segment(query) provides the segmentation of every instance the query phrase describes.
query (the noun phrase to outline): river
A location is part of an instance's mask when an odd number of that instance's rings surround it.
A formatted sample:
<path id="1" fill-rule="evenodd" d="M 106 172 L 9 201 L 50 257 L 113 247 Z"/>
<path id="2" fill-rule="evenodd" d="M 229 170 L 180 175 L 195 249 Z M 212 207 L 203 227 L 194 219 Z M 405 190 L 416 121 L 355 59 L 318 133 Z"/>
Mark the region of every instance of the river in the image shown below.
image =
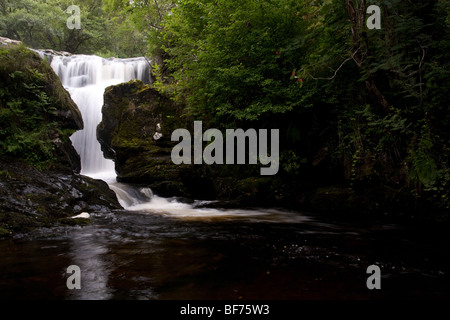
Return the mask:
<path id="1" fill-rule="evenodd" d="M 195 215 L 182 215 L 161 208 L 155 211 L 120 211 L 93 214 L 91 224 L 83 227 L 62 227 L 38 230 L 30 235 L 0 242 L 0 299 L 148 299 L 169 300 L 192 299 L 249 300 L 344 299 L 367 299 L 450 298 L 449 265 L 446 255 L 450 250 L 448 238 L 422 229 L 375 222 L 335 221 L 282 210 L 235 210 L 231 212 L 203 209 Z M 81 290 L 68 290 L 66 285 L 67 269 L 72 264 L 81 268 Z M 381 290 L 369 290 L 366 285 L 368 265 L 378 265 L 381 270 Z"/>

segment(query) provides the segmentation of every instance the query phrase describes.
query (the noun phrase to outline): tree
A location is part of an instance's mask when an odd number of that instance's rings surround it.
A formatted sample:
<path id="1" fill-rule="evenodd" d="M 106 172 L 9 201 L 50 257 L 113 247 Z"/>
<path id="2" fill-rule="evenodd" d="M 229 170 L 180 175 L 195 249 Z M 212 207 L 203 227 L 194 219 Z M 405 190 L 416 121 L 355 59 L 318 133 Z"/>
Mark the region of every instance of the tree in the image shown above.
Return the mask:
<path id="1" fill-rule="evenodd" d="M 275 113 L 283 113 L 300 106 L 302 93 L 299 89 L 299 83 L 291 79 L 292 70 L 302 54 L 301 37 L 306 27 L 301 17 L 302 1 L 266 1 L 248 0 L 244 1 L 228 0 L 218 2 L 209 0 L 197 1 L 178 1 L 164 25 L 163 39 L 165 51 L 171 58 L 168 62 L 174 73 L 174 77 L 188 98 L 188 102 L 195 112 L 206 113 L 211 120 L 224 121 L 251 121 L 267 117 Z"/>
<path id="2" fill-rule="evenodd" d="M 447 128 L 449 124 L 449 99 L 445 92 L 449 89 L 449 0 L 435 0 L 427 2 L 392 0 L 369 2 L 380 7 L 382 20 L 381 29 L 369 29 L 366 25 L 368 1 L 360 0 L 244 1 L 183 0 L 178 2 L 170 14 L 165 18 L 160 36 L 170 66 L 178 97 L 185 100 L 190 110 L 199 118 L 206 119 L 217 126 L 255 125 L 262 127 L 273 125 L 287 129 L 283 147 L 291 159 L 302 158 L 305 134 L 298 126 L 306 116 L 323 115 L 322 109 L 329 113 L 316 124 L 308 124 L 311 132 L 319 134 L 328 133 L 326 147 L 335 164 L 340 162 L 343 167 L 349 167 L 344 176 L 353 183 L 367 183 L 373 181 L 408 184 L 419 194 L 422 189 L 448 206 L 450 178 L 448 167 L 450 137 Z"/>
<path id="3" fill-rule="evenodd" d="M 119 38 L 123 40 L 122 42 L 117 44 L 121 51 L 129 51 L 128 47 L 134 47 L 136 52 L 140 52 L 140 55 L 151 56 L 153 60 L 161 66 L 163 65 L 163 54 L 160 41 L 164 20 L 175 6 L 175 0 L 144 0 L 138 1 L 116 0 L 103 0 L 104 9 L 114 21 L 118 27 L 118 32 Z"/>
<path id="4" fill-rule="evenodd" d="M 105 13 L 102 0 L 81 0 L 77 2 L 81 13 L 81 29 L 68 29 L 66 23 L 71 14 L 65 11 L 73 2 L 69 0 L 1 0 L 0 23 L 0 35 L 22 41 L 29 46 L 37 49 L 41 48 L 76 53 L 92 54 L 97 53 L 105 55 L 127 56 L 142 55 L 146 47 L 144 38 L 139 32 L 135 32 L 118 23 L 116 18 Z"/>

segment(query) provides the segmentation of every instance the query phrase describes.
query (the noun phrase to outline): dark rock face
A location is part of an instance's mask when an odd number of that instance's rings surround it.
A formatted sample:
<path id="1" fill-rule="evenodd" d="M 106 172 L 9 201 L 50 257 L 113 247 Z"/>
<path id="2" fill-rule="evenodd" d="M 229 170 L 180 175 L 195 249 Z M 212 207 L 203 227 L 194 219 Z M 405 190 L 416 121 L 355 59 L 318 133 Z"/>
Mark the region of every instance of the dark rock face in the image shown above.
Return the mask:
<path id="1" fill-rule="evenodd" d="M 45 70 L 47 77 L 47 85 L 44 89 L 49 97 L 53 97 L 54 104 L 56 108 L 55 119 L 57 121 L 61 128 L 75 130 L 82 130 L 84 127 L 82 116 L 80 111 L 77 106 L 63 86 L 60 80 L 51 68 Z M 69 166 L 76 172 L 80 172 L 81 168 L 80 158 L 72 144 L 67 138 L 57 134 L 56 133 L 53 141 L 56 148 L 56 153 L 61 162 Z"/>
<path id="2" fill-rule="evenodd" d="M 114 193 L 105 182 L 93 179 L 73 173 L 70 169 L 59 168 L 55 170 L 39 170 L 29 165 L 16 161 L 2 160 L 0 164 L 0 228 L 6 236 L 9 233 L 21 233 L 29 231 L 37 227 L 47 227 L 59 222 L 66 223 L 67 218 L 83 212 L 104 212 L 121 208 Z"/>
<path id="3" fill-rule="evenodd" d="M 161 195 L 178 195 L 185 196 L 189 193 L 182 180 L 182 173 L 189 169 L 185 166 L 176 166 L 171 159 L 171 150 L 176 143 L 171 142 L 171 135 L 174 130 L 189 125 L 180 118 L 182 107 L 178 104 L 161 94 L 150 86 L 138 81 L 132 81 L 127 83 L 107 88 L 104 95 L 103 118 L 97 129 L 97 136 L 102 148 L 105 157 L 114 160 L 118 176 L 117 181 L 131 183 L 144 183 L 148 185 Z"/>

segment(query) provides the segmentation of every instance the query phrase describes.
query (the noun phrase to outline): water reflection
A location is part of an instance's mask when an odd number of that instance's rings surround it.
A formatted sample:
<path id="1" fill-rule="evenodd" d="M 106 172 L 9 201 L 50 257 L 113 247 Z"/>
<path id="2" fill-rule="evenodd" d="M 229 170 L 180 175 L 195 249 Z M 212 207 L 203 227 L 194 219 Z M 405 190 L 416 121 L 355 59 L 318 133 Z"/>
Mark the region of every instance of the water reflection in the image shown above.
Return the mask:
<path id="1" fill-rule="evenodd" d="M 111 270 L 111 266 L 115 264 L 114 258 L 110 253 L 107 244 L 101 243 L 108 239 L 104 239 L 105 234 L 96 234 L 88 232 L 89 233 L 79 233 L 70 239 L 70 251 L 69 255 L 71 260 L 71 264 L 79 266 L 81 270 L 81 290 L 70 290 L 68 298 L 72 299 L 95 300 L 106 300 L 112 298 L 113 293 L 108 283 Z"/>

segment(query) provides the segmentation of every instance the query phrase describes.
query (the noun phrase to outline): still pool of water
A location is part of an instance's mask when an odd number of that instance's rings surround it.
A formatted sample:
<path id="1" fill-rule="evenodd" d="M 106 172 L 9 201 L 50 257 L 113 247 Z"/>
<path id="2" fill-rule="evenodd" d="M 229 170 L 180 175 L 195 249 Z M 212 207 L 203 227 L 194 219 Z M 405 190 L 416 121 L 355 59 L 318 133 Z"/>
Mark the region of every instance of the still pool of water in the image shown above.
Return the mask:
<path id="1" fill-rule="evenodd" d="M 0 241 L 0 299 L 87 299 L 216 300 L 372 299 L 450 298 L 449 263 L 446 257 L 450 247 L 447 235 L 414 227 L 405 227 L 377 222 L 351 223 L 310 216 L 295 212 L 276 210 L 217 210 L 205 209 L 181 216 L 180 211 L 120 211 L 93 214 L 90 225 L 83 227 L 60 227 L 38 230 L 29 236 Z M 381 269 L 381 290 L 368 290 L 366 284 L 368 276 L 366 267 L 377 264 Z M 78 265 L 81 270 L 81 290 L 69 290 L 66 285 L 67 269 L 71 265 Z"/>

